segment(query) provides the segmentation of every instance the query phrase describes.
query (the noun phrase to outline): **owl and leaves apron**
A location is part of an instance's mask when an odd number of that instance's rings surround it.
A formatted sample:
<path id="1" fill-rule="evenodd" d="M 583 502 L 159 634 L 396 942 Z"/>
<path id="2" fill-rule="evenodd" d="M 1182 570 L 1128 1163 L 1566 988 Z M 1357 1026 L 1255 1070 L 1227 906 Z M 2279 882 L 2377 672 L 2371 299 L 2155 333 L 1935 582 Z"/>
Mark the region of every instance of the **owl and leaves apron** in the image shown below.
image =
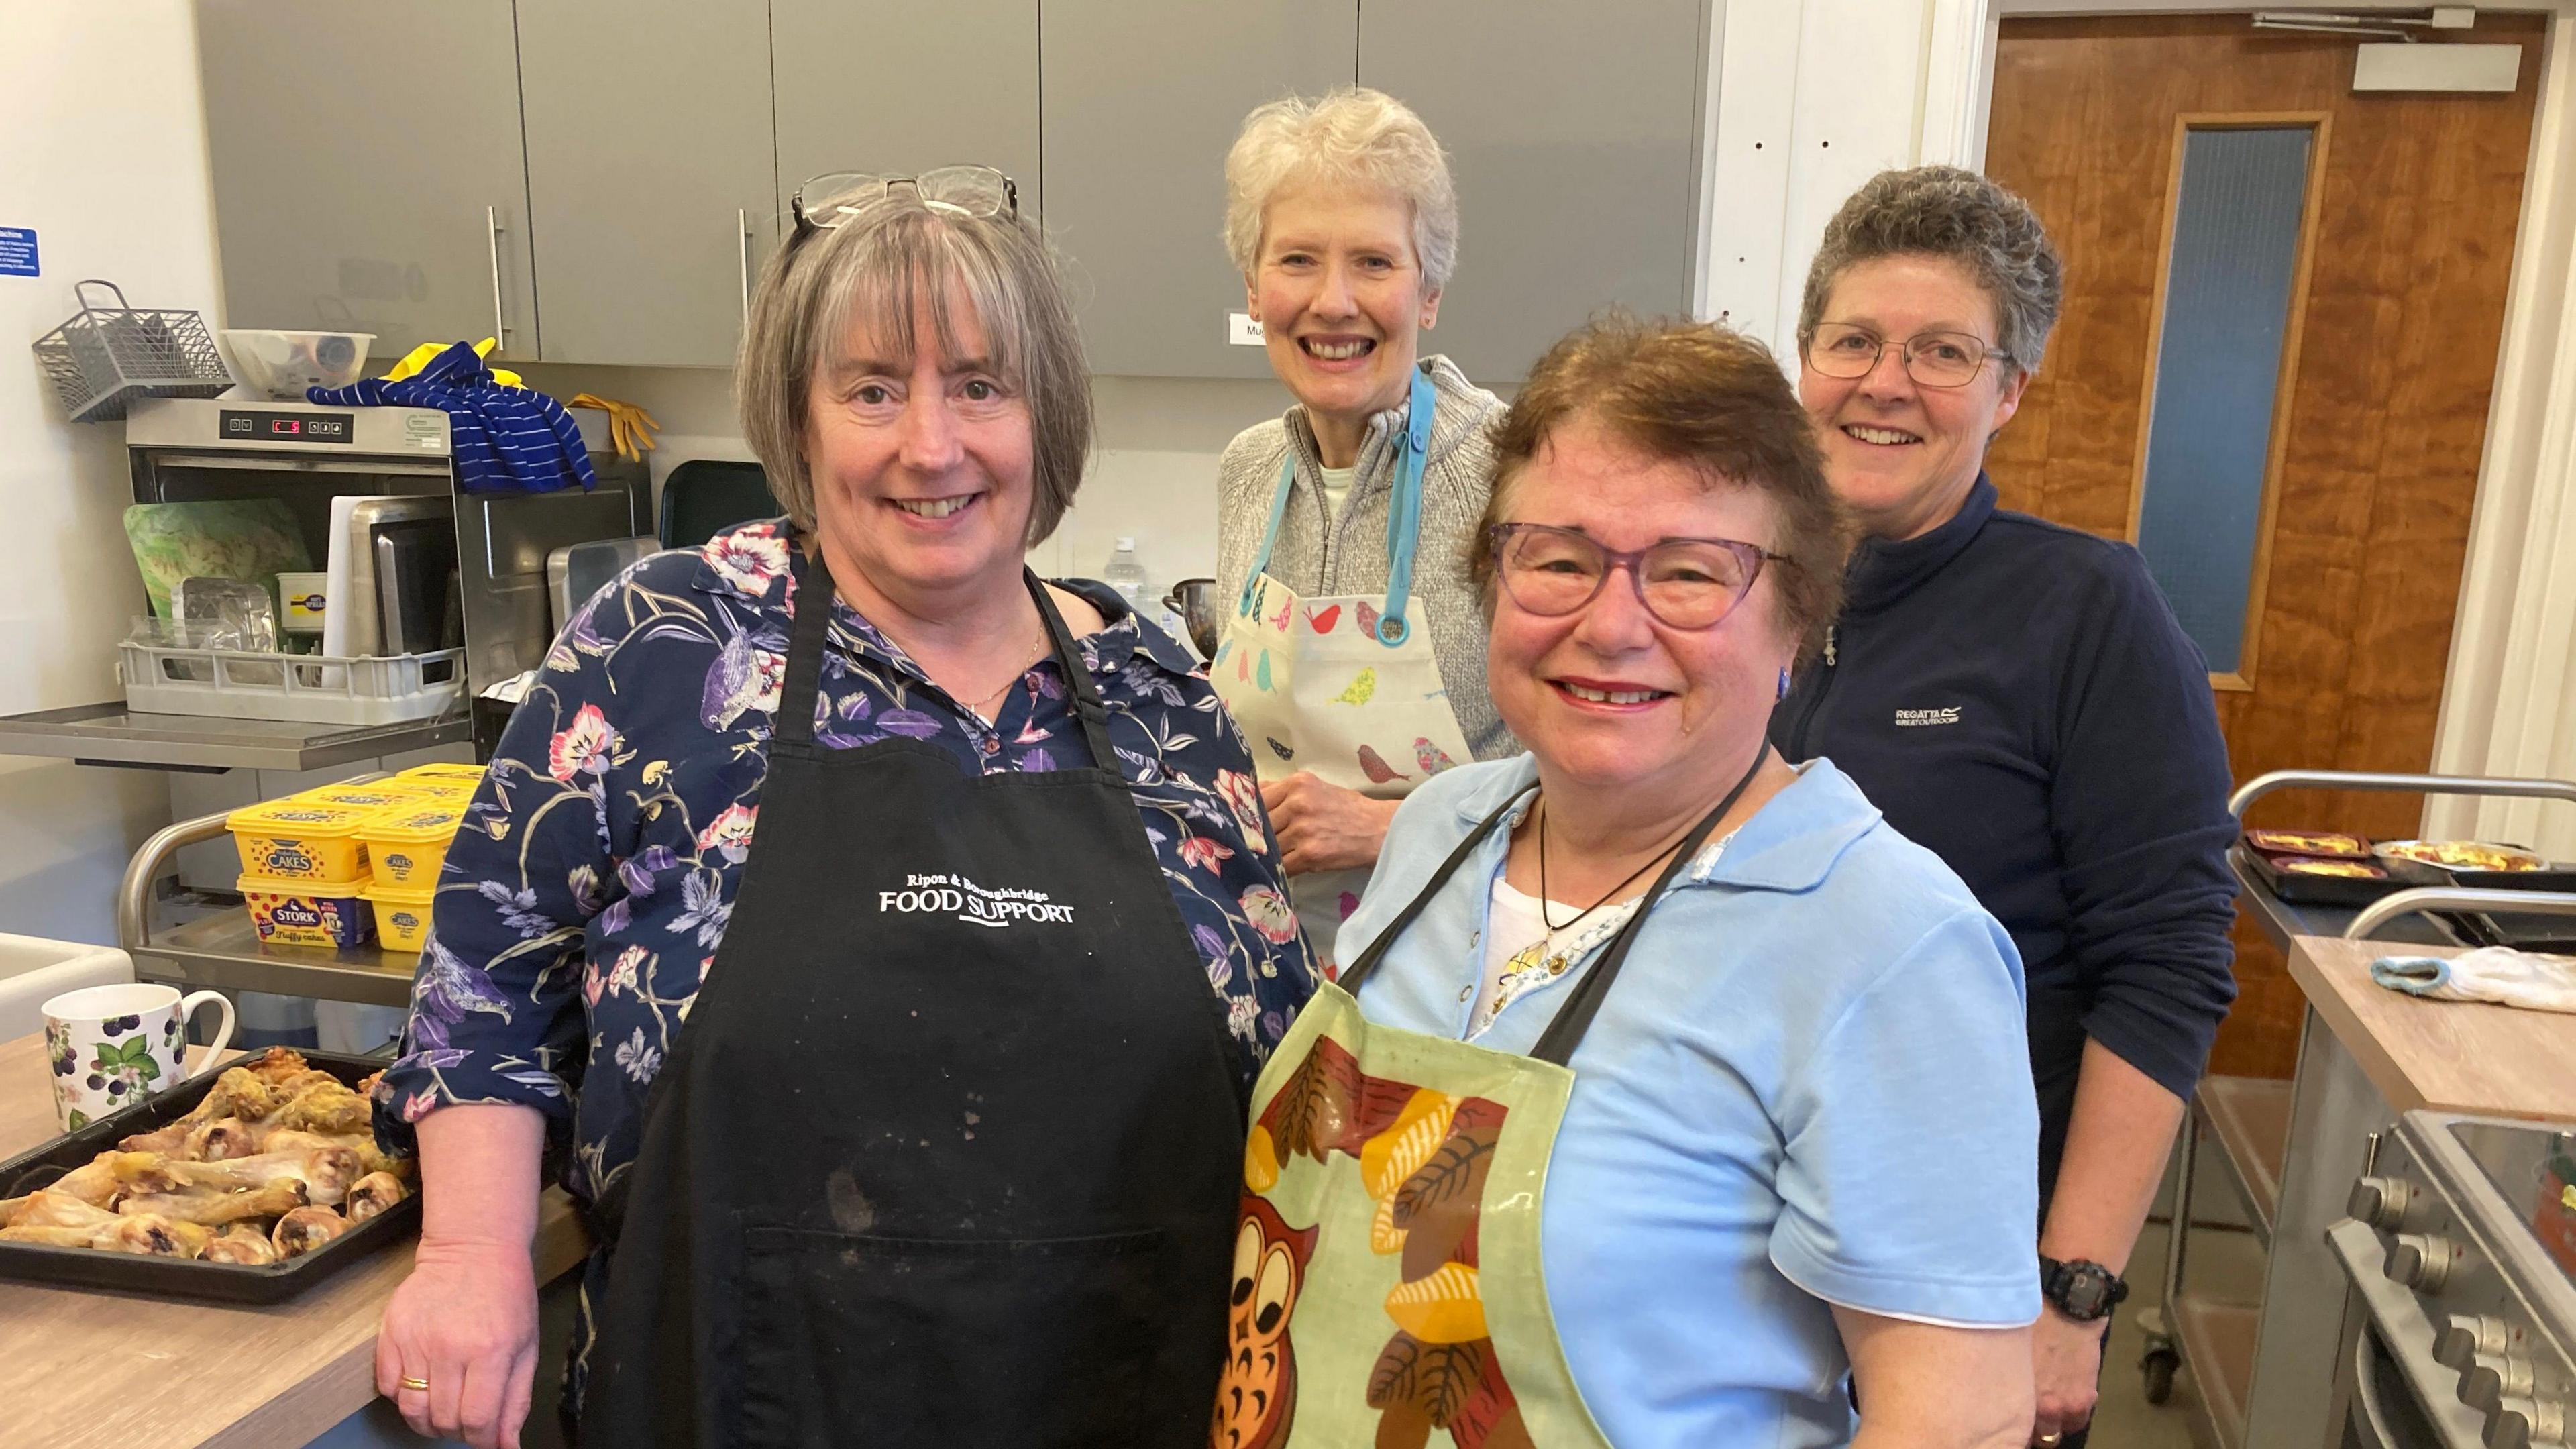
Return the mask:
<path id="1" fill-rule="evenodd" d="M 1428 630 L 1417 627 L 1417 599 L 1410 593 L 1422 510 L 1423 479 L 1437 402 L 1428 373 L 1416 369 L 1389 511 L 1385 594 L 1303 597 L 1268 573 L 1295 478 L 1294 448 L 1282 463 L 1265 537 L 1208 670 L 1210 678 L 1247 738 L 1260 778 L 1268 782 L 1305 769 L 1323 781 L 1379 800 L 1400 799 L 1424 778 L 1472 758 L 1452 709 Z M 1339 925 L 1355 906 L 1370 871 L 1359 868 L 1308 873 L 1290 879 L 1290 896 L 1318 962 L 1331 962 Z"/>
<path id="2" fill-rule="evenodd" d="M 1455 1449 L 1611 1449 L 1580 1396 L 1557 1335 L 1542 1274 L 1541 1219 L 1547 1167 L 1576 1075 L 1568 1065 L 1656 902 L 1747 788 L 1766 750 L 1722 802 L 1697 824 L 1526 1056 L 1369 1022 L 1355 999 L 1394 943 L 1524 797 L 1505 802 L 1468 835 L 1339 981 L 1322 984 L 1260 1075 L 1244 1160 L 1245 1194 L 1236 1232 L 1223 1372 L 1211 1428 L 1210 1449 L 1425 1449 L 1440 1432 Z"/>

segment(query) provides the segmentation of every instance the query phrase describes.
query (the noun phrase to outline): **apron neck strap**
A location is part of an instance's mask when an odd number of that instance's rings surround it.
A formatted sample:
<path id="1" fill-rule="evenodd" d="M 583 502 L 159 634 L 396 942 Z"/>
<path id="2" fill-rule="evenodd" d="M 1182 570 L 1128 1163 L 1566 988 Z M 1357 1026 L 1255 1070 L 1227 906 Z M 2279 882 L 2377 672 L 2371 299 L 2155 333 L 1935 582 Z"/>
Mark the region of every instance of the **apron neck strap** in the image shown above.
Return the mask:
<path id="1" fill-rule="evenodd" d="M 1375 939 L 1357 960 L 1340 974 L 1337 984 L 1355 996 L 1384 959 L 1397 939 L 1411 926 L 1475 850 L 1523 801 L 1528 800 L 1538 787 L 1517 792 L 1494 809 L 1473 831 L 1463 838 L 1415 896 Z"/>
<path id="2" fill-rule="evenodd" d="M 818 539 L 809 546 L 801 539 L 795 546 L 807 563 L 793 612 L 790 641 L 777 714 L 773 720 L 772 747 L 801 751 L 811 747 L 821 659 L 825 650 L 836 587 Z"/>
<path id="3" fill-rule="evenodd" d="M 812 744 L 820 672 L 836 590 L 830 568 L 818 544 L 808 550 L 799 545 L 807 564 L 791 626 L 791 639 L 773 732 L 773 745 L 802 751 Z M 1024 565 L 1022 578 L 1043 621 L 1053 656 L 1066 677 L 1076 715 L 1095 766 L 1116 775 L 1115 756 L 1106 735 L 1106 709 L 1093 678 L 1044 584 Z"/>
<path id="4" fill-rule="evenodd" d="M 1379 641 L 1391 647 L 1405 641 L 1411 631 L 1406 615 L 1421 518 L 1423 481 L 1436 409 L 1436 393 L 1427 370 L 1418 365 L 1413 371 L 1408 397 L 1408 411 L 1390 504 L 1387 536 L 1388 586 L 1378 626 Z M 1238 604 L 1238 614 L 1251 614 L 1259 581 L 1268 568 L 1281 528 L 1298 461 L 1292 439 L 1282 464 L 1263 541 L 1249 569 Z"/>
<path id="5" fill-rule="evenodd" d="M 1095 766 L 1113 776 L 1121 776 L 1106 731 L 1107 711 L 1092 674 L 1043 582 L 1031 571 L 1023 567 L 1024 582 L 1042 618 L 1057 663 L 1067 680 L 1074 711 Z"/>
<path id="6" fill-rule="evenodd" d="M 1728 794 L 1690 830 L 1606 950 L 1601 960 L 1582 977 L 1530 1054 L 1535 1058 L 1562 1066 L 1569 1063 L 1624 962 L 1635 937 L 1657 899 L 1705 843 L 1717 824 L 1744 794 L 1770 752 L 1767 742 Z M 1409 928 L 1476 849 L 1532 791 L 1521 791 L 1496 808 L 1447 857 L 1413 899 L 1339 978 L 1338 985 L 1355 996 L 1377 969 L 1397 939 Z"/>

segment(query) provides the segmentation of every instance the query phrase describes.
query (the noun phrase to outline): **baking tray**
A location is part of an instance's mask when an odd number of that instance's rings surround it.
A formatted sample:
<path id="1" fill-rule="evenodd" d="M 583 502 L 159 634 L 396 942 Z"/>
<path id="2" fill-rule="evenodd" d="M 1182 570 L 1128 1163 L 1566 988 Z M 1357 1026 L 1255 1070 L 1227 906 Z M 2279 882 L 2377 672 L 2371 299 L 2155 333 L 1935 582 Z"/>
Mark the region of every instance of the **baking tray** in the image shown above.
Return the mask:
<path id="1" fill-rule="evenodd" d="M 2392 893 L 2421 883 L 2396 878 L 2393 872 L 2383 880 L 2282 871 L 2270 856 L 2240 838 L 2239 847 L 2271 895 L 2288 904 L 2358 909 Z"/>
<path id="2" fill-rule="evenodd" d="M 73 1288 L 114 1289 L 156 1295 L 260 1304 L 282 1302 L 417 1229 L 421 1201 L 416 1181 L 411 1196 L 311 1252 L 277 1264 L 230 1264 L 0 1241 L 0 1277 Z M 0 1164 L 0 1198 L 20 1196 L 46 1186 L 129 1136 L 151 1131 L 185 1115 L 210 1092 L 221 1071 L 208 1071 L 169 1091 L 98 1120 Z M 382 1059 L 300 1050 L 308 1067 L 328 1072 L 351 1086 L 387 1065 Z"/>

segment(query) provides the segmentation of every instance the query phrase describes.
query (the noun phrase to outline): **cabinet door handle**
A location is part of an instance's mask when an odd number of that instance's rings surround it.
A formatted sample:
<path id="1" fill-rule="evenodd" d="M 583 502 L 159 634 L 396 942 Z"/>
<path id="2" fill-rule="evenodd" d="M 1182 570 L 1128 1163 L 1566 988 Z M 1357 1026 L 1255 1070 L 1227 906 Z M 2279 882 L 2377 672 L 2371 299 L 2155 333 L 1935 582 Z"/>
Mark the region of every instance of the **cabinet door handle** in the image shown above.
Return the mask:
<path id="1" fill-rule="evenodd" d="M 750 288 L 749 245 L 750 237 L 747 210 L 737 209 L 738 269 L 743 327 L 747 329 L 748 323 Z"/>
<path id="2" fill-rule="evenodd" d="M 499 248 L 502 225 L 498 219 L 496 207 L 487 206 L 487 236 L 495 327 L 496 351 L 507 351 L 509 331 L 505 318 Z"/>

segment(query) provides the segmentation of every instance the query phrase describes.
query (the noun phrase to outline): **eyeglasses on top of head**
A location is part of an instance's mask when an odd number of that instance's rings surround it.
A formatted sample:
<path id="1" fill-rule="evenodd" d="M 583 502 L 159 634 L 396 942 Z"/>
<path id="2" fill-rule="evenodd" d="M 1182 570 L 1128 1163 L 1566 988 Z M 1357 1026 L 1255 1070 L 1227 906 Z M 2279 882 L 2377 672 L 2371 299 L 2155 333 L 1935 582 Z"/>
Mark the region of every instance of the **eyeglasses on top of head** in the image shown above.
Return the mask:
<path id="1" fill-rule="evenodd" d="M 1501 585 L 1519 609 L 1545 617 L 1568 616 L 1595 600 L 1613 571 L 1625 569 L 1640 604 L 1657 620 L 1677 630 L 1702 630 L 1720 623 L 1747 596 L 1765 562 L 1790 563 L 1786 556 L 1745 541 L 1715 538 L 1667 538 L 1638 551 L 1611 550 L 1577 530 L 1532 523 L 1503 523 L 1488 531 Z"/>
<path id="2" fill-rule="evenodd" d="M 940 167 L 917 175 L 884 175 L 852 172 L 823 174 L 805 181 L 791 197 L 790 209 L 795 223 L 791 247 L 820 231 L 838 227 L 859 209 L 891 193 L 896 186 L 908 186 L 931 208 L 966 217 L 1018 217 L 1016 181 L 995 168 L 973 165 Z"/>
<path id="3" fill-rule="evenodd" d="M 1963 387 L 1973 380 L 1988 359 L 2004 366 L 2015 362 L 2011 354 L 1969 333 L 1927 330 L 1897 343 L 1855 323 L 1821 322 L 1801 350 L 1805 366 L 1821 375 L 1846 380 L 1869 376 L 1889 346 L 1898 346 L 1904 370 L 1920 386 L 1945 389 Z"/>

